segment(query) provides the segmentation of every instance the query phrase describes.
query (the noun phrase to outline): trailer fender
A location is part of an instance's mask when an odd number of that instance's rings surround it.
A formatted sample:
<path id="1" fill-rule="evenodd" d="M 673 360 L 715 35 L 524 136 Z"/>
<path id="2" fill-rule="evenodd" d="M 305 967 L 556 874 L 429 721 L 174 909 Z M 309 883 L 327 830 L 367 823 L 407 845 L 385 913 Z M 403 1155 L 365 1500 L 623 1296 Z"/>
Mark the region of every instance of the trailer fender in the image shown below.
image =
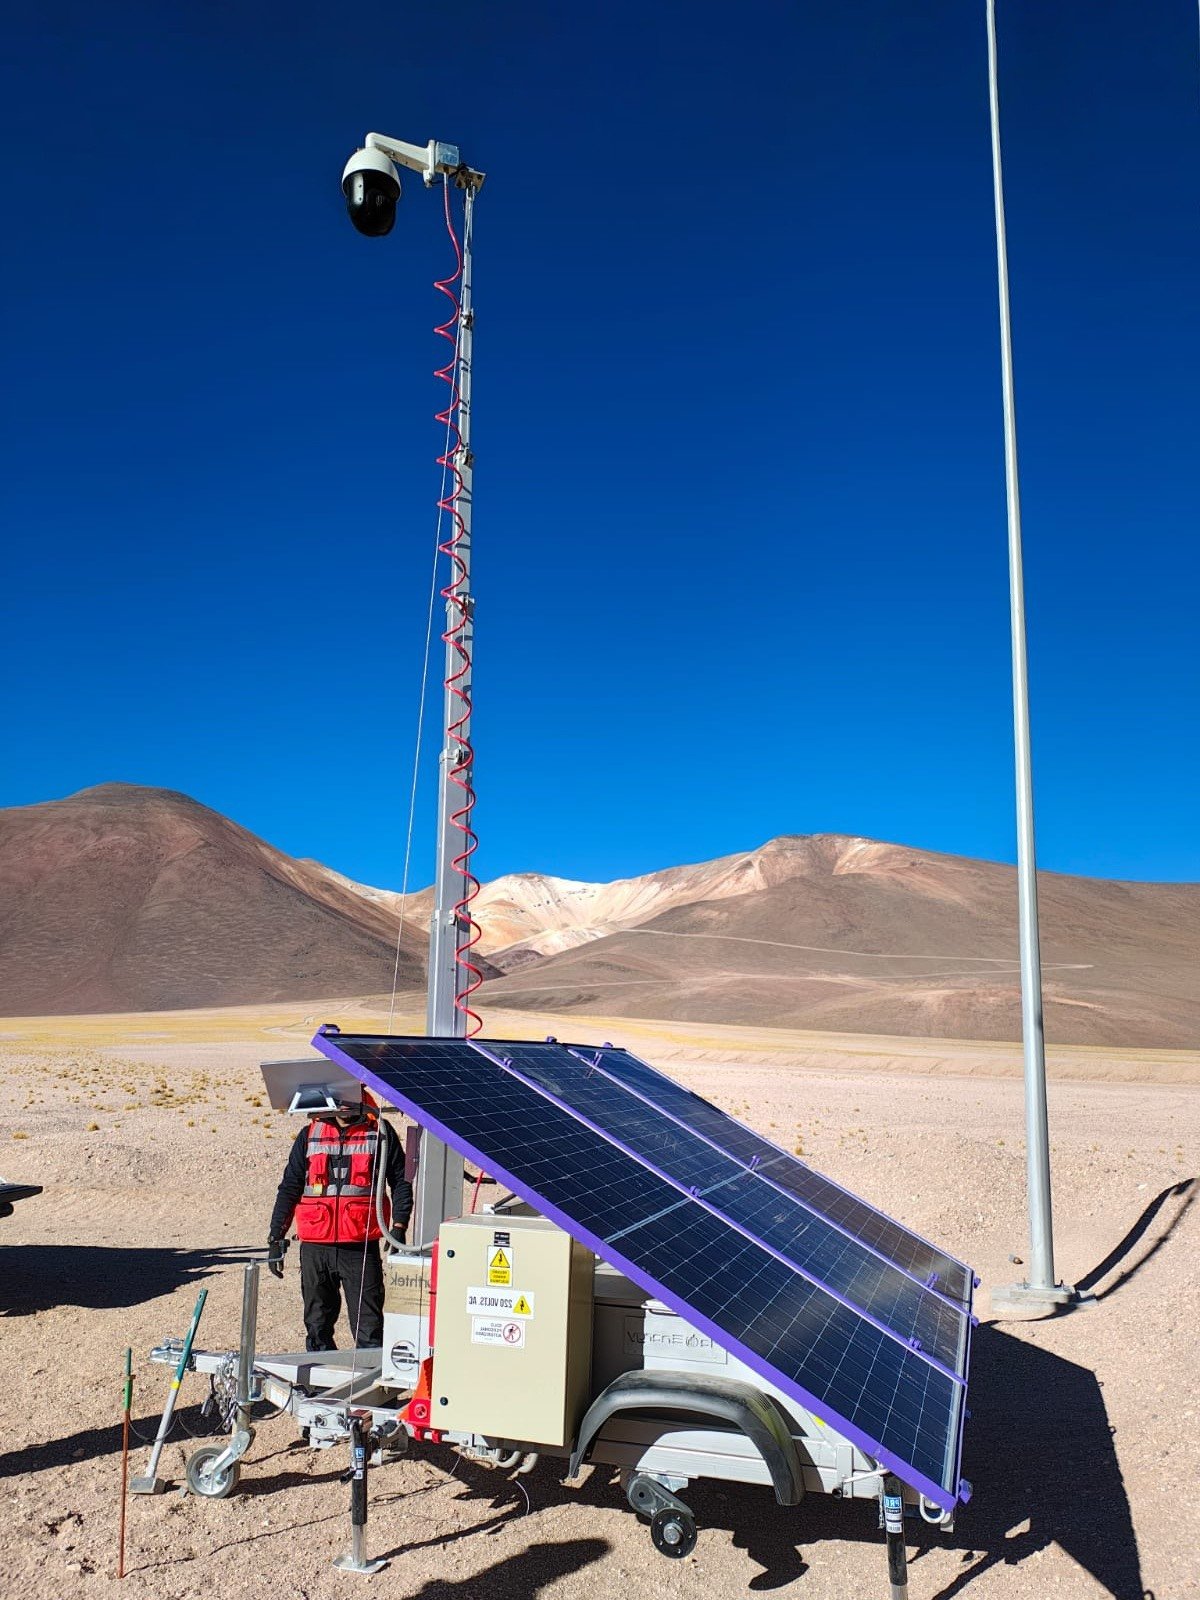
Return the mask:
<path id="1" fill-rule="evenodd" d="M 738 1429 L 759 1451 L 769 1471 L 779 1504 L 796 1505 L 804 1494 L 802 1469 L 794 1441 L 778 1409 L 769 1398 L 751 1386 L 728 1378 L 679 1372 L 638 1370 L 621 1374 L 592 1402 L 584 1416 L 570 1463 L 570 1475 L 578 1473 L 594 1440 L 611 1417 L 620 1412 L 686 1412 L 716 1420 Z"/>

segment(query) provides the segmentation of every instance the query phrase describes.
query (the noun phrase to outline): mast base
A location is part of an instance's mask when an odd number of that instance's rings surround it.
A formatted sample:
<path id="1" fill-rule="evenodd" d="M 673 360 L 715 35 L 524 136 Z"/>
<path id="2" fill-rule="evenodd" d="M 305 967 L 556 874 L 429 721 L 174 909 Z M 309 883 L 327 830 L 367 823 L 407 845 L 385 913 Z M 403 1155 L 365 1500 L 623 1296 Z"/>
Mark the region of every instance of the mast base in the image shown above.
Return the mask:
<path id="1" fill-rule="evenodd" d="M 1062 1283 L 1045 1286 L 1031 1285 L 1027 1281 L 997 1287 L 991 1290 L 990 1299 L 992 1311 L 1023 1310 L 1038 1312 L 1077 1309 L 1096 1306 L 1097 1302 L 1095 1296 Z"/>

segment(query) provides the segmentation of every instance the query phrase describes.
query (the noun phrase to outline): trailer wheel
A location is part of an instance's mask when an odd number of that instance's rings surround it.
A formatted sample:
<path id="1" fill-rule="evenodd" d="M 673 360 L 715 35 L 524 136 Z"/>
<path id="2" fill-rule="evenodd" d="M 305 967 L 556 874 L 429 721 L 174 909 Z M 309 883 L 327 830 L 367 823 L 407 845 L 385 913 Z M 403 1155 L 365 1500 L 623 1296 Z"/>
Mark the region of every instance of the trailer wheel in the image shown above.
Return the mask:
<path id="1" fill-rule="evenodd" d="M 226 1452 L 227 1444 L 214 1444 L 201 1447 L 188 1458 L 185 1470 L 187 1485 L 192 1492 L 204 1498 L 221 1499 L 228 1497 L 236 1486 L 240 1475 L 239 1463 L 234 1461 L 215 1474 L 209 1470 L 210 1464 Z"/>
<path id="2" fill-rule="evenodd" d="M 653 1544 L 660 1553 L 671 1559 L 681 1559 L 690 1554 L 697 1542 L 697 1530 L 694 1518 L 668 1506 L 657 1512 L 651 1520 L 650 1528 Z"/>

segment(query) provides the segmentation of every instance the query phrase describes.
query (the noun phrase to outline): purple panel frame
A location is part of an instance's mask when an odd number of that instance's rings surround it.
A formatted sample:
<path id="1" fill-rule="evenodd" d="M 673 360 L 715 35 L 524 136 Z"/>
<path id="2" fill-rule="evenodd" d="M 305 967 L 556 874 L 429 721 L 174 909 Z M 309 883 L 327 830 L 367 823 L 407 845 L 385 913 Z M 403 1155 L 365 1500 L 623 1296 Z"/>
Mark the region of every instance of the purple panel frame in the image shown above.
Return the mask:
<path id="1" fill-rule="evenodd" d="M 556 1207 L 488 1155 L 428 1113 L 424 1108 L 337 1047 L 337 1036 L 318 1032 L 311 1041 L 314 1048 L 373 1089 L 385 1103 L 393 1104 L 483 1170 L 502 1180 L 515 1194 L 684 1319 L 777 1388 L 817 1415 L 830 1419 L 845 1438 L 944 1511 L 952 1512 L 959 1499 L 958 1487 L 952 1491 L 926 1477 L 777 1369 L 718 1325 L 699 1314 L 684 1301 L 596 1235 Z M 951 1439 L 961 1431 L 965 1391 L 955 1388 L 960 1417 L 948 1432 Z M 493 1065 L 502 1065 L 471 1041 L 465 1041 Z M 387 1035 L 365 1035 L 385 1039 Z"/>

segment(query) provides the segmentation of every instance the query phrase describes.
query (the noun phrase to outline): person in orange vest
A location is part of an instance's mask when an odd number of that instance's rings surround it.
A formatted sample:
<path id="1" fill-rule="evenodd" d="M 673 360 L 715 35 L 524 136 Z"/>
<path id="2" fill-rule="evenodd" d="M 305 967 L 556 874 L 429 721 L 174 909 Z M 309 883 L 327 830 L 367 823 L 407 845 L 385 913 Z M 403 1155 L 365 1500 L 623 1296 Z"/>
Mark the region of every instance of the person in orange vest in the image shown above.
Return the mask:
<path id="1" fill-rule="evenodd" d="M 398 1139 L 364 1092 L 364 1100 L 313 1115 L 295 1138 L 277 1194 L 269 1226 L 268 1267 L 281 1280 L 291 1224 L 300 1240 L 300 1268 L 307 1350 L 335 1350 L 334 1333 L 344 1294 L 355 1343 L 362 1348 L 382 1345 L 384 1290 L 374 1192 L 381 1161 L 384 1167 L 384 1214 L 394 1235 L 404 1240 L 413 1205 L 412 1185 L 405 1178 L 404 1154 Z"/>

